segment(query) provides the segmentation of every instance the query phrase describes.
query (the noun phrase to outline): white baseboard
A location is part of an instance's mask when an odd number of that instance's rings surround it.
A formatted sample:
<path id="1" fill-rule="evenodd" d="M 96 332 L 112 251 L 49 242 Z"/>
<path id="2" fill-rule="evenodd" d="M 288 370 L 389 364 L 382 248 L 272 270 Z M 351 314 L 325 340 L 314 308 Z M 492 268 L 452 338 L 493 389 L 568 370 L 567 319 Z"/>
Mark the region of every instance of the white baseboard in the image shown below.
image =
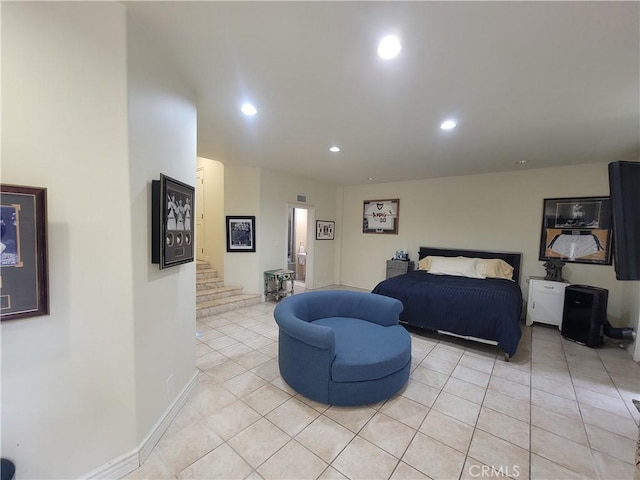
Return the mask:
<path id="1" fill-rule="evenodd" d="M 140 443 L 136 449 L 113 460 L 82 477 L 84 479 L 118 479 L 137 469 L 147 458 L 152 452 L 159 441 L 188 399 L 197 382 L 199 371 L 197 370 L 187 384 L 151 430 L 145 439 Z"/>

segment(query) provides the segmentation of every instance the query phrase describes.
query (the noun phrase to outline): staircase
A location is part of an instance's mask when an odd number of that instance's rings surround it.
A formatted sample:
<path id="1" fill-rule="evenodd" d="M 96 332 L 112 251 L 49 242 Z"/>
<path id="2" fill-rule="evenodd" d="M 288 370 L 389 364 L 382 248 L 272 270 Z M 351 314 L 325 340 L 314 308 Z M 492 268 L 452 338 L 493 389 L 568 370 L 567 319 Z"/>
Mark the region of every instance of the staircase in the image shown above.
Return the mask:
<path id="1" fill-rule="evenodd" d="M 224 286 L 224 279 L 217 277 L 217 271 L 211 268 L 208 262 L 197 260 L 196 267 L 196 318 L 201 318 L 225 312 L 239 308 L 261 303 L 261 295 L 242 294 L 242 287 Z"/>

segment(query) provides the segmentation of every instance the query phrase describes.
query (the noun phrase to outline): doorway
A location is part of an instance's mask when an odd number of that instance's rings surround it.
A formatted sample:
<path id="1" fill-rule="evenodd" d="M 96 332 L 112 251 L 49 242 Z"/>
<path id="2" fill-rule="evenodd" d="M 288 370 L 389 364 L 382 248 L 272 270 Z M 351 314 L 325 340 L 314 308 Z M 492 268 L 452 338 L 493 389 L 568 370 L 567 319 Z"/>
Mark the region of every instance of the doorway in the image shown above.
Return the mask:
<path id="1" fill-rule="evenodd" d="M 295 271 L 296 276 L 295 285 L 295 291 L 303 291 L 307 288 L 309 273 L 309 263 L 310 247 L 308 239 L 309 217 L 309 212 L 308 208 L 289 205 L 287 207 L 288 226 L 287 237 L 287 269 Z"/>

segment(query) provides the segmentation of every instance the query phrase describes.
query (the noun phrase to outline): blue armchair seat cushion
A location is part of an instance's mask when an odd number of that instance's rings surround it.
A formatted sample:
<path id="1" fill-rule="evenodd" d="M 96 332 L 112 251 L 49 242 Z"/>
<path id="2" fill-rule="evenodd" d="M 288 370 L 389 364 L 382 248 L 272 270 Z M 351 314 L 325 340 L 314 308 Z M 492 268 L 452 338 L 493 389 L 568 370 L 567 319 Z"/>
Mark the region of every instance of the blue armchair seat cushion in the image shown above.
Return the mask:
<path id="1" fill-rule="evenodd" d="M 336 356 L 331 368 L 331 379 L 336 382 L 345 382 L 364 381 L 381 379 L 402 369 L 411 359 L 410 342 L 406 330 L 400 325 L 388 327 L 360 319 L 345 317 L 332 317 L 315 320 L 313 324 L 330 327 L 335 333 L 335 352 Z"/>

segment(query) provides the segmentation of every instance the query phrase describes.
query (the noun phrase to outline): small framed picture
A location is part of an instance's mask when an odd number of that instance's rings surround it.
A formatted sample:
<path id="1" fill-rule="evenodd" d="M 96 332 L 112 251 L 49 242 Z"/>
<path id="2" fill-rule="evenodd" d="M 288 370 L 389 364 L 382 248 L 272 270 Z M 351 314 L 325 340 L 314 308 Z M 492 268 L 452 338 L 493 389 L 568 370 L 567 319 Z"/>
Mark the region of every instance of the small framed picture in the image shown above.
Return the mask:
<path id="1" fill-rule="evenodd" d="M 329 221 L 318 220 L 316 223 L 316 240 L 334 240 L 335 222 L 333 221 Z"/>
<path id="2" fill-rule="evenodd" d="M 227 252 L 256 252 L 255 216 L 226 216 L 226 223 Z"/>
<path id="3" fill-rule="evenodd" d="M 539 256 L 539 260 L 559 259 L 565 262 L 606 265 L 610 265 L 612 260 L 612 241 L 613 221 L 612 206 L 610 197 L 578 197 L 576 198 L 560 198 L 544 199 L 543 216 Z"/>
<path id="4" fill-rule="evenodd" d="M 363 210 L 363 233 L 388 234 L 398 234 L 399 210 L 399 199 L 385 199 L 383 200 L 370 200 L 364 201 Z"/>
<path id="5" fill-rule="evenodd" d="M 1 321 L 49 314 L 49 294 L 48 273 L 46 188 L 9 185 L 2 184 L 0 188 L 1 220 L 0 264 L 1 268 L 0 285 L 0 317 Z"/>
<path id="6" fill-rule="evenodd" d="M 152 182 L 152 263 L 157 263 L 161 269 L 194 261 L 194 226 L 192 216 L 194 212 L 194 188 L 168 176 L 161 174 L 160 179 Z"/>

